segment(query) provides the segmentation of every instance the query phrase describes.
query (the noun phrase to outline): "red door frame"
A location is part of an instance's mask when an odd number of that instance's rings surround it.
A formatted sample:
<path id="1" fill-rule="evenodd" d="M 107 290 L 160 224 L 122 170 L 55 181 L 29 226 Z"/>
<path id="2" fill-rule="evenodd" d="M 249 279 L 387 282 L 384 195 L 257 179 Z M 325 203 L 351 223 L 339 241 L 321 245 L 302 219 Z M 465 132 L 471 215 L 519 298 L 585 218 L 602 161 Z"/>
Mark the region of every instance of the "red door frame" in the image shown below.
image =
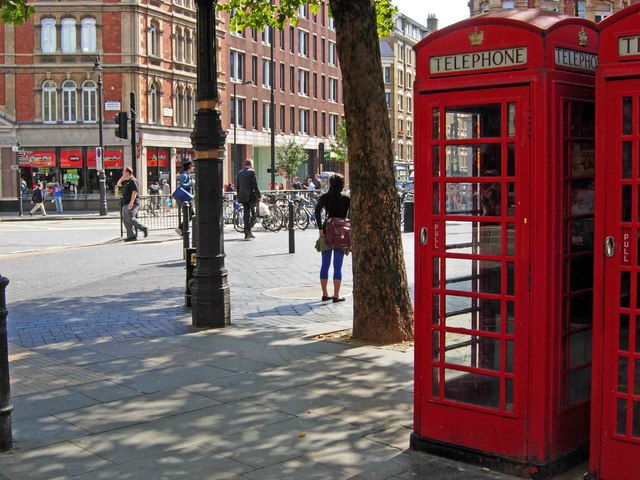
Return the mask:
<path id="1" fill-rule="evenodd" d="M 445 92 L 429 96 L 428 102 L 422 99 L 421 111 L 427 113 L 439 107 L 443 124 L 445 107 L 500 104 L 502 109 L 502 134 L 500 138 L 444 141 L 444 126 L 440 140 L 440 164 L 445 162 L 445 146 L 476 144 L 483 145 L 499 143 L 504 151 L 502 176 L 494 178 L 506 186 L 506 143 L 516 143 L 516 177 L 509 180 L 516 185 L 517 205 L 515 218 L 508 223 L 506 211 L 498 218 L 504 227 L 502 233 L 504 278 L 506 274 L 506 225 L 515 223 L 515 255 L 507 257 L 516 264 L 515 293 L 507 297 L 500 295 L 502 306 L 501 318 L 505 319 L 507 300 L 516 303 L 515 334 L 507 334 L 505 320 L 501 333 L 490 337 L 501 342 L 501 368 L 496 377 L 500 378 L 500 408 L 496 410 L 443 399 L 444 382 L 440 381 L 439 399 L 435 399 L 425 386 L 433 385 L 432 367 L 455 366 L 445 362 L 443 351 L 442 361 L 432 362 L 433 354 L 431 339 L 434 331 L 444 340 L 444 334 L 468 334 L 472 331 L 457 328 L 435 327 L 416 320 L 416 341 L 424 341 L 421 358 L 416 358 L 417 371 L 423 372 L 423 377 L 416 380 L 416 419 L 415 431 L 418 435 L 444 442 L 451 442 L 450 432 L 466 432 L 457 439 L 457 444 L 488 452 L 524 459 L 527 455 L 527 427 L 529 324 L 528 288 L 529 256 L 528 246 L 529 188 L 525 179 L 530 178 L 528 120 L 530 88 L 526 86 L 491 89 Z M 427 279 L 434 277 L 433 258 L 441 258 L 444 271 L 444 258 L 457 258 L 445 253 L 445 225 L 447 221 L 464 220 L 479 221 L 478 217 L 465 217 L 432 213 L 420 209 L 421 220 L 418 224 L 427 226 L 429 240 L 426 246 L 421 245 L 420 235 L 416 234 L 416 270 L 420 278 Z M 424 312 L 432 311 L 432 293 L 443 295 L 447 288 L 433 289 L 423 287 L 416 301 L 421 303 L 417 310 Z M 515 142 L 506 137 L 506 104 L 516 103 L 516 132 Z M 435 198 L 432 182 L 428 186 L 416 192 L 416 205 L 432 204 L 427 199 Z M 516 353 L 512 373 L 505 371 L 506 347 L 507 340 L 513 340 Z M 513 412 L 505 411 L 505 379 L 513 379 Z M 441 213 L 446 204 L 445 185 L 455 177 L 444 177 L 442 166 L 440 195 Z M 432 155 L 424 155 L 429 160 L 416 169 L 433 172 Z M 423 124 L 430 125 L 425 129 L 426 138 L 433 138 L 432 121 L 423 118 Z M 481 373 L 478 369 L 467 368 L 468 373 Z M 456 178 L 468 182 L 479 177 Z M 486 298 L 485 294 L 476 294 L 473 298 Z M 506 190 L 502 198 L 506 210 Z M 473 256 L 482 262 L 486 256 Z M 430 174 L 426 173 L 420 178 L 425 180 Z M 461 294 L 452 289 L 451 295 Z M 488 299 L 497 299 L 495 294 Z"/>

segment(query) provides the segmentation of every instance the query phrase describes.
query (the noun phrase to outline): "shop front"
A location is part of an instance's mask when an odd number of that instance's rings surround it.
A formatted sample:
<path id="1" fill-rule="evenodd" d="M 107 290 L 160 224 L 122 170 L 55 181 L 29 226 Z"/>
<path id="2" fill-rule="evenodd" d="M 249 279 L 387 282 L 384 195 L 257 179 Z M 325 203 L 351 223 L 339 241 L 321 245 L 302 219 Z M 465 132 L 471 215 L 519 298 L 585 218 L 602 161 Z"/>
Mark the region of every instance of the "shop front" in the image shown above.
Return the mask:
<path id="1" fill-rule="evenodd" d="M 415 395 L 413 448 L 470 460 L 530 478 L 547 478 L 585 459 L 589 431 L 593 266 L 595 71 L 597 63 L 598 35 L 593 22 L 539 10 L 512 10 L 475 17 L 432 34 L 417 45 L 417 71 L 415 84 L 417 151 L 415 166 L 416 284 L 415 349 Z"/>
<path id="2" fill-rule="evenodd" d="M 592 423 L 589 474 L 584 478 L 594 480 L 637 480 L 640 476 L 640 200 L 640 3 L 622 10 L 599 24 L 601 41 L 600 62 L 597 78 L 598 105 L 597 130 L 597 164 L 596 231 L 594 337 L 593 354 Z"/>

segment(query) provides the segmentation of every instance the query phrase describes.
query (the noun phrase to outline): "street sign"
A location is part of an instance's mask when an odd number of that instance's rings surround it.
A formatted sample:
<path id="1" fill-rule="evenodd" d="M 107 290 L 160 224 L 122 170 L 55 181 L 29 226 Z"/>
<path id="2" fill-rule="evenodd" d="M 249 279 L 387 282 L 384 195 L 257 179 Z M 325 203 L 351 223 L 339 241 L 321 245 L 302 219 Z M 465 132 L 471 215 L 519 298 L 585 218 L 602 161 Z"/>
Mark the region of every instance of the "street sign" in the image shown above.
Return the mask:
<path id="1" fill-rule="evenodd" d="M 120 111 L 121 109 L 121 105 L 120 101 L 105 101 L 104 105 L 105 107 L 105 111 Z"/>
<path id="2" fill-rule="evenodd" d="M 18 152 L 20 148 L 19 146 L 15 145 L 13 146 L 12 147 L 12 152 Z"/>
<path id="3" fill-rule="evenodd" d="M 13 171 L 17 171 L 19 170 L 19 166 L 17 165 L 10 165 L 10 169 Z"/>
<path id="4" fill-rule="evenodd" d="M 96 147 L 96 168 L 99 172 L 103 170 L 103 158 L 102 151 L 101 147 Z"/>

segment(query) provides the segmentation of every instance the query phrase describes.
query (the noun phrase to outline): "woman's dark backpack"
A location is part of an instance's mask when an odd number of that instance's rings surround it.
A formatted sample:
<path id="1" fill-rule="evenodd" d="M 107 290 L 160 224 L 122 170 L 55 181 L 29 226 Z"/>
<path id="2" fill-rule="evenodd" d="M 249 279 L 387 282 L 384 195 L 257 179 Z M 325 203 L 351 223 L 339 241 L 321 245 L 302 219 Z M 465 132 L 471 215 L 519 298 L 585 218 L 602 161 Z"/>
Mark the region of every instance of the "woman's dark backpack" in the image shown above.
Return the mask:
<path id="1" fill-rule="evenodd" d="M 327 220 L 325 231 L 325 239 L 328 246 L 333 249 L 342 249 L 351 247 L 351 235 L 350 220 L 344 218 L 332 217 Z"/>

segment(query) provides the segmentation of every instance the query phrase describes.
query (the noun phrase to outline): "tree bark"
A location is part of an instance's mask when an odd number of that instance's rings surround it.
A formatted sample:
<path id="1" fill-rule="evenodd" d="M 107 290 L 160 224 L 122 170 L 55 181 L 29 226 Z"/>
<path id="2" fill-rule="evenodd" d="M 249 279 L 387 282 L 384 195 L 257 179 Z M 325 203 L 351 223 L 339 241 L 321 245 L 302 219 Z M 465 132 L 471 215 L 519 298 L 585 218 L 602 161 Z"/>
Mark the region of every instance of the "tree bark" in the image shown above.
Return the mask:
<path id="1" fill-rule="evenodd" d="M 390 127 L 385 99 L 381 60 L 375 9 L 373 0 L 329 0 L 336 27 L 337 47 L 344 85 L 344 101 L 349 153 L 349 184 L 351 196 L 352 240 L 354 292 L 353 336 L 358 339 L 373 342 L 389 343 L 413 339 L 413 309 L 409 292 L 405 265 L 393 164 Z"/>

